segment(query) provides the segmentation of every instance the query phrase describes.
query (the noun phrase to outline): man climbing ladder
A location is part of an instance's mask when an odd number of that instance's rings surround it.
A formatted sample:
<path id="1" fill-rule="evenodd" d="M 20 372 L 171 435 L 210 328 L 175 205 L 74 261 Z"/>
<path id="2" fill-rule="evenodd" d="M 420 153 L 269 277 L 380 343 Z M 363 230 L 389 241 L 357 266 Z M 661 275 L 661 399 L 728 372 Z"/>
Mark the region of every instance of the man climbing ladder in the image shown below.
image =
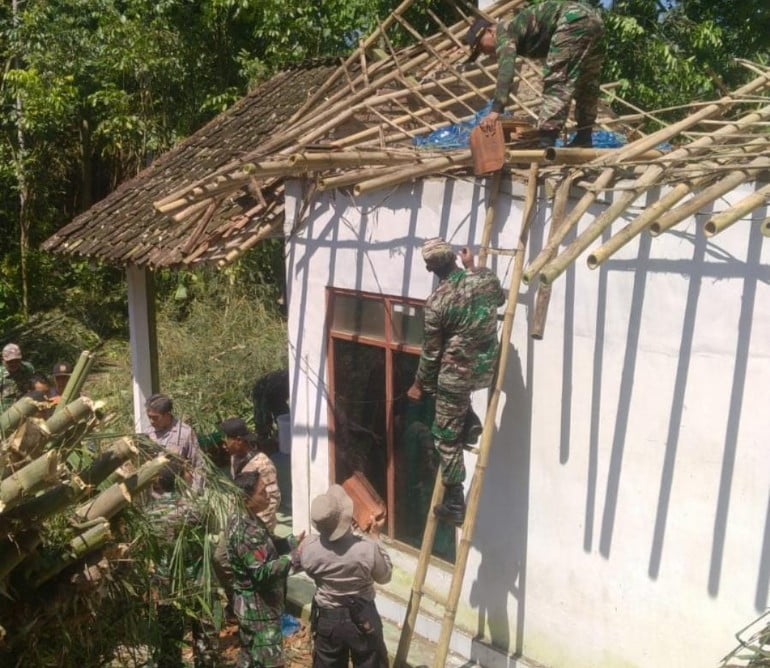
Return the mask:
<path id="1" fill-rule="evenodd" d="M 466 248 L 460 252 L 464 270 L 457 266 L 455 253 L 447 242 L 440 238 L 432 238 L 423 243 L 422 253 L 427 269 L 439 277 L 440 283 L 425 303 L 423 347 L 415 380 L 407 394 L 410 399 L 419 401 L 424 393 L 436 394 L 436 406 L 432 431 L 440 457 L 442 481 L 445 487 L 444 501 L 434 508 L 434 513 L 441 519 L 461 525 L 465 517 L 465 503 L 462 484 L 466 474 L 463 458 L 463 444 L 476 441 L 481 431 L 481 423 L 470 407 L 470 396 L 472 391 L 489 387 L 493 378 L 498 349 L 496 311 L 505 302 L 505 294 L 496 275 L 490 269 L 474 267 L 473 254 Z"/>

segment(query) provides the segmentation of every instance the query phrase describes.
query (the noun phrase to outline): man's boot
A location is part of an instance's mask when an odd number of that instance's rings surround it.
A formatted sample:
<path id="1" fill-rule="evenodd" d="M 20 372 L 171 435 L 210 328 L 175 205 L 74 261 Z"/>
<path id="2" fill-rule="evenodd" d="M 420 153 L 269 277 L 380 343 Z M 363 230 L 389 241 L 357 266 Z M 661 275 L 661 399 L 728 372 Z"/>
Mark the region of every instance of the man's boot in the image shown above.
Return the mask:
<path id="1" fill-rule="evenodd" d="M 588 127 L 589 128 L 582 128 L 578 129 L 574 137 L 567 146 L 567 148 L 592 148 L 593 145 L 592 140 L 592 128 Z"/>
<path id="2" fill-rule="evenodd" d="M 445 484 L 444 500 L 441 504 L 434 507 L 434 514 L 440 519 L 459 526 L 463 524 L 465 517 L 465 502 L 462 483 Z"/>
<path id="3" fill-rule="evenodd" d="M 462 442 L 469 445 L 476 443 L 483 430 L 483 426 L 479 417 L 470 407 L 466 414 L 461 439 Z"/>
<path id="4" fill-rule="evenodd" d="M 538 147 L 543 149 L 553 147 L 559 134 L 559 130 L 540 129 L 538 132 Z"/>

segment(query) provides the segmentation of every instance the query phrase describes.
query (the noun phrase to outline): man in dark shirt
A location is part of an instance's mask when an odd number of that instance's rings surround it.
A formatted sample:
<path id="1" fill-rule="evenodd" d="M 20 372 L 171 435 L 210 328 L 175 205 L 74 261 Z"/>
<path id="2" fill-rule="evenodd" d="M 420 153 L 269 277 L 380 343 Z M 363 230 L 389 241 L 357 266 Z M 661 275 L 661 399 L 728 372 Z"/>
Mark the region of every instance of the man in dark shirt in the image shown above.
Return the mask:
<path id="1" fill-rule="evenodd" d="M 592 127 L 596 119 L 599 93 L 599 78 L 604 57 L 604 51 L 601 40 L 604 30 L 602 19 L 592 8 L 577 2 L 564 2 L 557 0 L 547 0 L 539 4 L 526 6 L 509 19 L 499 21 L 496 25 L 478 18 L 465 36 L 465 41 L 472 49 L 470 59 L 474 60 L 480 53 L 497 56 L 498 64 L 497 83 L 491 113 L 481 121 L 481 125 L 492 127 L 506 106 L 515 74 L 515 62 L 517 55 L 546 59 L 543 75 L 543 91 L 538 123 L 540 145 L 544 147 L 553 146 L 567 119 L 571 100 L 575 98 L 575 116 L 578 128 L 576 136 L 569 146 L 591 147 Z"/>

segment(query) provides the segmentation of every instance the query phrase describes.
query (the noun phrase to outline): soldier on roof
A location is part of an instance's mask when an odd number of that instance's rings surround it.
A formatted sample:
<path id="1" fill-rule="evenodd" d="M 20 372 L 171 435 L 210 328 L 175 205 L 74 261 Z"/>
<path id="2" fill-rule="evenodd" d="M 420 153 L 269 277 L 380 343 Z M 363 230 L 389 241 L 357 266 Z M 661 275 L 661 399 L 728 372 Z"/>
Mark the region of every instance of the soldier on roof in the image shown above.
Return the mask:
<path id="1" fill-rule="evenodd" d="M 479 18 L 472 25 L 464 39 L 471 48 L 470 62 L 475 60 L 479 53 L 496 54 L 498 65 L 496 88 L 491 111 L 481 122 L 481 126 L 493 126 L 506 106 L 515 74 L 515 62 L 517 55 L 545 59 L 542 99 L 538 122 L 539 145 L 544 148 L 553 146 L 567 119 L 571 99 L 575 100 L 576 135 L 569 147 L 592 147 L 592 128 L 596 119 L 599 90 L 599 78 L 605 51 L 601 40 L 604 30 L 602 19 L 594 9 L 578 2 L 565 2 L 558 0 L 547 0 L 541 3 L 523 8 L 512 17 L 498 21 L 496 25 Z"/>

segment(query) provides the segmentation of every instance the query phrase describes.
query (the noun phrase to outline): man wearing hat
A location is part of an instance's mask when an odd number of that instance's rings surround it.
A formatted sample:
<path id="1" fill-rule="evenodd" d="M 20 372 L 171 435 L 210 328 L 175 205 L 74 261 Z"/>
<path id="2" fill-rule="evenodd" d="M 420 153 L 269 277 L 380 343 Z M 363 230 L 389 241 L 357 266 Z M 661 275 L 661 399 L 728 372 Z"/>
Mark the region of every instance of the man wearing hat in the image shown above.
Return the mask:
<path id="1" fill-rule="evenodd" d="M 0 367 L 0 412 L 5 410 L 28 392 L 34 389 L 31 379 L 35 371 L 32 365 L 22 359 L 22 353 L 20 347 L 14 343 L 7 343 L 2 350 L 2 367 Z"/>
<path id="2" fill-rule="evenodd" d="M 353 502 L 340 485 L 332 485 L 327 492 L 316 497 L 311 503 L 311 521 L 320 535 L 312 535 L 306 539 L 300 552 L 301 566 L 315 582 L 317 588 L 313 601 L 311 616 L 314 637 L 313 668 L 335 668 L 348 665 L 348 661 L 352 659 L 353 666 L 367 668 L 387 668 L 387 652 L 384 642 L 381 621 L 374 602 L 375 594 L 374 583 L 384 584 L 390 581 L 393 570 L 389 556 L 377 539 L 384 519 L 371 518 L 370 537 L 352 534 Z"/>
<path id="3" fill-rule="evenodd" d="M 472 48 L 469 60 L 474 61 L 479 53 L 497 56 L 498 68 L 496 87 L 491 113 L 480 122 L 482 126 L 493 126 L 506 105 L 515 74 L 515 62 L 517 55 L 545 59 L 542 100 L 538 121 L 539 143 L 543 148 L 553 146 L 567 119 L 571 100 L 575 100 L 576 135 L 569 146 L 592 147 L 592 128 L 596 119 L 599 93 L 599 78 L 604 57 L 604 48 L 601 41 L 604 30 L 602 19 L 596 11 L 583 3 L 547 0 L 540 3 L 522 8 L 511 18 L 500 21 L 495 25 L 483 19 L 476 19 L 463 40 Z"/>
<path id="4" fill-rule="evenodd" d="M 422 253 L 427 269 L 438 276 L 439 284 L 425 302 L 423 345 L 415 381 L 406 394 L 411 400 L 420 401 L 424 392 L 436 396 L 435 414 L 432 429 L 440 459 L 442 480 L 445 487 L 443 503 L 433 509 L 437 517 L 461 525 L 465 515 L 463 484 L 466 475 L 462 447 L 464 442 L 472 442 L 478 437 L 480 422 L 470 408 L 470 396 L 472 391 L 489 387 L 493 377 L 498 351 L 497 328 L 497 309 L 505 302 L 505 296 L 497 276 L 487 268 L 475 268 L 472 252 L 465 247 L 460 253 L 464 268 L 458 267 L 455 254 L 450 245 L 442 238 L 432 238 L 423 243 Z"/>
<path id="5" fill-rule="evenodd" d="M 69 362 L 63 361 L 57 361 L 53 367 L 52 374 L 55 386 L 55 393 L 51 396 L 60 396 L 62 395 L 71 376 L 72 372 L 72 366 Z"/>
<path id="6" fill-rule="evenodd" d="M 249 430 L 244 420 L 234 417 L 223 421 L 219 428 L 225 437 L 225 445 L 231 457 L 230 468 L 231 477 L 235 479 L 239 474 L 254 471 L 258 472 L 266 487 L 269 499 L 268 506 L 258 514 L 270 530 L 274 532 L 277 522 L 276 513 L 282 501 L 277 479 L 277 473 L 274 463 L 265 453 L 259 450 L 256 434 Z"/>

